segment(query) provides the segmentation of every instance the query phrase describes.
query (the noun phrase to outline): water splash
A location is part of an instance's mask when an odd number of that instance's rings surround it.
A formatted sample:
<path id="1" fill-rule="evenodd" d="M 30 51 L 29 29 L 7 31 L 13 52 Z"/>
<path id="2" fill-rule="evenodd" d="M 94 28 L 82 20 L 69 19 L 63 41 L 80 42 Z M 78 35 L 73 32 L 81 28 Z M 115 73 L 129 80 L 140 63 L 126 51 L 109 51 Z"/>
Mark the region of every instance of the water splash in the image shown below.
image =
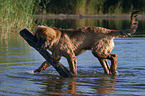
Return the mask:
<path id="1" fill-rule="evenodd" d="M 26 73 L 31 74 L 35 74 L 34 71 L 35 70 L 27 70 Z"/>

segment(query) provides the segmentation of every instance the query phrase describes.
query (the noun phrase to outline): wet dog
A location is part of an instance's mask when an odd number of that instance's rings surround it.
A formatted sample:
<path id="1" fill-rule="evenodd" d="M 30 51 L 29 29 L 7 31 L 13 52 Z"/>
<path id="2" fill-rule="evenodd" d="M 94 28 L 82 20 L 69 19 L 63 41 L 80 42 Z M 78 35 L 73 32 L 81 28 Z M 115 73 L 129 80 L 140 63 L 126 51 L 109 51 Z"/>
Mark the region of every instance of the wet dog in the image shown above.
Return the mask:
<path id="1" fill-rule="evenodd" d="M 110 54 L 113 48 L 114 48 L 114 44 L 113 39 L 117 37 L 122 37 L 130 35 L 135 32 L 138 26 L 137 15 L 138 11 L 134 11 L 131 15 L 131 26 L 129 29 L 123 30 L 112 30 L 100 27 L 92 27 L 86 26 L 88 27 L 83 27 L 72 29 L 64 29 L 54 28 L 43 26 L 38 26 L 37 31 L 36 29 L 35 35 L 38 39 L 37 46 L 44 49 L 48 49 L 52 52 L 52 56 L 54 57 L 56 61 L 58 61 L 62 58 L 60 57 L 63 56 L 67 59 L 69 66 L 71 72 L 75 75 L 77 75 L 77 60 L 76 56 L 87 50 L 91 50 L 93 55 L 98 58 L 106 74 L 114 74 L 116 73 L 117 65 L 117 55 L 115 54 Z M 45 60 L 42 64 L 35 72 L 40 72 L 50 66 L 50 64 L 46 61 Z M 111 65 L 110 67 L 107 61 L 107 60 L 111 60 Z"/>

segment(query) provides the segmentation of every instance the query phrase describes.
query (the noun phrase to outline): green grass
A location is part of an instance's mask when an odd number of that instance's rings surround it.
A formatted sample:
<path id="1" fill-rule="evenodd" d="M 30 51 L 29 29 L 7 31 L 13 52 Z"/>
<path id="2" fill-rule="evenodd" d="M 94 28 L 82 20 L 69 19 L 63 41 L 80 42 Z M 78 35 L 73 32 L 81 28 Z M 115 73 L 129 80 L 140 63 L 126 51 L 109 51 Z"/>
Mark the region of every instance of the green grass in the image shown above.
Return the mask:
<path id="1" fill-rule="evenodd" d="M 103 14 L 104 8 L 103 9 L 104 5 L 103 5 L 106 0 L 77 0 L 76 3 L 75 11 L 77 11 L 74 13 L 84 15 L 85 14 L 92 15 L 99 14 Z"/>
<path id="2" fill-rule="evenodd" d="M 0 20 L 1 24 L 0 22 L 0 27 L 1 33 L 6 34 L 8 34 L 12 32 L 17 32 L 26 27 L 29 28 L 31 27 L 31 29 L 34 25 L 34 17 L 31 15 L 33 14 L 34 0 L 0 0 L 0 14 L 1 12 Z"/>

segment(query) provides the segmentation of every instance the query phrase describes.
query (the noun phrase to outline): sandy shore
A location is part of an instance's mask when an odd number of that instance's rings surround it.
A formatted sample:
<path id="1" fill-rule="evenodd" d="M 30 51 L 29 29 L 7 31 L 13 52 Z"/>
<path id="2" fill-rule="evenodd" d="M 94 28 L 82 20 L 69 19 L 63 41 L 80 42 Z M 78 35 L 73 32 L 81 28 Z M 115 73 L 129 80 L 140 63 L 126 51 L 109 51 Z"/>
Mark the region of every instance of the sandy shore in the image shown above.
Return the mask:
<path id="1" fill-rule="evenodd" d="M 86 18 L 101 19 L 129 19 L 130 17 L 130 15 L 73 15 L 63 14 L 60 14 L 56 15 L 33 15 L 37 17 L 35 18 L 39 18 L 42 19 L 40 18 L 49 19 L 79 19 Z M 145 19 L 145 15 L 138 15 L 138 19 Z"/>

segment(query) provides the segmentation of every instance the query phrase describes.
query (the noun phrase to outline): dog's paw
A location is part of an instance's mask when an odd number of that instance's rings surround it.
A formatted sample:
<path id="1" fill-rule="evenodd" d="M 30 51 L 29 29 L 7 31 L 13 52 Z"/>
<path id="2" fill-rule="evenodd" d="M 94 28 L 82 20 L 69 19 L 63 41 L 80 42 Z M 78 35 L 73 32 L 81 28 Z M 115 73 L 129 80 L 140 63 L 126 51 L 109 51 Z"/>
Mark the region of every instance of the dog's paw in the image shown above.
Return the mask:
<path id="1" fill-rule="evenodd" d="M 40 69 L 36 69 L 34 72 L 34 73 L 38 72 L 42 72 L 41 71 Z"/>

